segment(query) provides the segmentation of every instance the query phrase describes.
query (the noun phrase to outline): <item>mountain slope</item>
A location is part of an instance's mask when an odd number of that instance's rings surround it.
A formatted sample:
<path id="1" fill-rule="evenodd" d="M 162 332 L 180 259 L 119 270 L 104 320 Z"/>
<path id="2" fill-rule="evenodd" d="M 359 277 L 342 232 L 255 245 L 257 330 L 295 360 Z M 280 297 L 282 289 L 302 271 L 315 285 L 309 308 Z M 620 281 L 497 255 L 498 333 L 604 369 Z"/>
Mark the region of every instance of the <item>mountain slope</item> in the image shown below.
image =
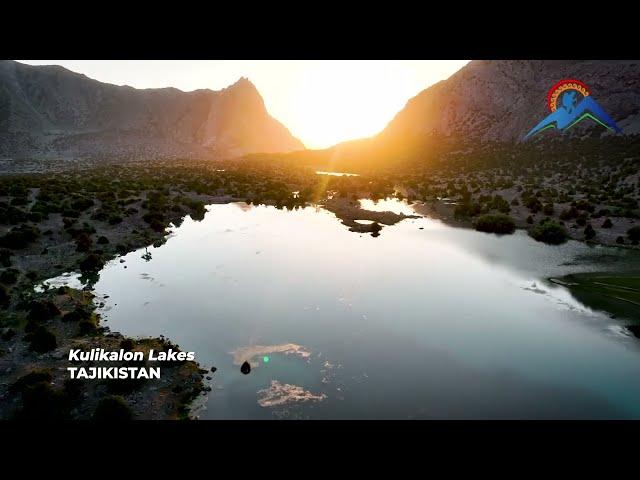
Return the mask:
<path id="1" fill-rule="evenodd" d="M 422 135 L 435 131 L 441 134 L 476 140 L 503 141 L 517 141 L 522 139 L 530 129 L 547 115 L 546 96 L 548 89 L 560 79 L 575 78 L 583 81 L 590 87 L 593 97 L 627 134 L 640 133 L 640 61 L 577 61 L 515 60 L 479 61 L 471 62 L 449 78 L 428 88 L 410 100 L 382 132 L 383 137 L 394 137 Z"/>
<path id="2" fill-rule="evenodd" d="M 268 115 L 262 98 L 252 83 L 244 77 L 229 87 L 219 91 L 203 90 L 184 92 L 173 88 L 139 89 L 102 83 L 58 66 L 31 66 L 12 61 L 0 61 L 0 156 L 10 157 L 55 156 L 70 157 L 86 155 L 153 157 L 170 155 L 185 156 L 232 156 L 253 152 L 286 152 L 305 148 L 280 122 Z"/>
<path id="3" fill-rule="evenodd" d="M 429 164 L 447 152 L 461 150 L 476 150 L 490 142 L 519 143 L 531 129 L 549 114 L 546 99 L 548 89 L 561 79 L 574 78 L 584 81 L 591 88 L 591 96 L 613 119 L 625 135 L 640 134 L 640 61 L 587 61 L 497 60 L 493 61 L 472 61 L 449 78 L 427 88 L 411 99 L 380 133 L 370 138 L 342 143 L 321 151 L 296 152 L 281 157 L 297 163 L 308 164 L 325 169 L 361 171 L 371 168 L 384 168 L 395 169 Z M 567 131 L 548 130 L 535 137 L 535 141 L 553 138 L 560 140 L 586 136 L 612 135 L 607 129 L 590 120 L 586 120 Z"/>

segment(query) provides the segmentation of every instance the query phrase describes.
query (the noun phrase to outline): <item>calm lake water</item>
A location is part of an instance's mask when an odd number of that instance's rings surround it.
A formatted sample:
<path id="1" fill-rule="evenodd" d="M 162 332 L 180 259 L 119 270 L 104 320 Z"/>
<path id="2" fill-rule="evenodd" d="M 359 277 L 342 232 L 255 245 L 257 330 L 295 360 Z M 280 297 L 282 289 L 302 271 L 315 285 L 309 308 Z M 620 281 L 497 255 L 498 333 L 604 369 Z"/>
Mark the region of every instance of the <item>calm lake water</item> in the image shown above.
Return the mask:
<path id="1" fill-rule="evenodd" d="M 189 218 L 172 232 L 165 246 L 149 249 L 151 260 L 143 260 L 144 248 L 108 264 L 101 273 L 95 292 L 109 297 L 101 311 L 109 327 L 126 335 L 147 336 L 165 335 L 196 356 L 203 367 L 217 366 L 201 419 L 333 418 L 420 419 L 567 418 L 640 418 L 640 342 L 624 333 L 624 321 L 584 307 L 565 289 L 544 279 L 573 272 L 631 268 L 640 264 L 637 256 L 625 251 L 570 242 L 558 247 L 534 242 L 522 231 L 502 237 L 449 227 L 431 218 L 409 219 L 383 229 L 379 237 L 350 232 L 329 211 L 311 208 L 283 212 L 272 207 L 229 204 L 209 206 L 205 219 L 197 223 Z M 250 375 L 243 375 L 238 365 L 246 359 L 254 365 Z"/>

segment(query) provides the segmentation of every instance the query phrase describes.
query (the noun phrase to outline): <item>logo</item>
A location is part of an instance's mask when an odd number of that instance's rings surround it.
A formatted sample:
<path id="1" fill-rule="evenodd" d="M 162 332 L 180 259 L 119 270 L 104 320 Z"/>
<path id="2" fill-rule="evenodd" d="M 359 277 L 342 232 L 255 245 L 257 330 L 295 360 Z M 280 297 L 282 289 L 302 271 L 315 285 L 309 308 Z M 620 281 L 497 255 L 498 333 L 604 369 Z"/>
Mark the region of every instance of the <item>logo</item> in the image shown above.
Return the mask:
<path id="1" fill-rule="evenodd" d="M 585 119 L 590 119 L 610 130 L 618 133 L 622 132 L 613 120 L 592 97 L 589 87 L 581 81 L 573 79 L 567 79 L 558 82 L 552 86 L 547 95 L 547 105 L 551 113 L 530 131 L 524 138 L 525 140 L 547 129 L 554 128 L 561 130 L 567 130 Z"/>

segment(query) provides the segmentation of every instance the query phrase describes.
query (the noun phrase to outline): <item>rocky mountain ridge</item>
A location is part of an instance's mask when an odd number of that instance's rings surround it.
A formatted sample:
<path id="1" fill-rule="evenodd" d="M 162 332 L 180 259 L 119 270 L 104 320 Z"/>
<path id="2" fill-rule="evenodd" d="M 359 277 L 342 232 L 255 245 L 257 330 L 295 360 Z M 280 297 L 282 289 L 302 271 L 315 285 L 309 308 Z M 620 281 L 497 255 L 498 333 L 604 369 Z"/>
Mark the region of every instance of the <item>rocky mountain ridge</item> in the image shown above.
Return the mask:
<path id="1" fill-rule="evenodd" d="M 106 84 L 58 66 L 31 66 L 12 61 L 0 61 L 0 157 L 76 157 L 88 156 L 150 158 L 160 156 L 200 157 L 211 158 L 229 157 L 254 152 L 286 152 L 304 149 L 304 145 L 279 122 L 268 114 L 261 96 L 253 84 L 245 77 L 221 91 L 203 90 L 184 92 L 174 88 L 144 89 Z"/>
<path id="2" fill-rule="evenodd" d="M 400 111 L 379 136 L 384 137 L 409 137 L 434 133 L 481 141 L 520 141 L 530 129 L 549 113 L 546 103 L 547 91 L 558 81 L 564 79 L 579 79 L 588 85 L 594 98 L 613 118 L 626 134 L 640 134 L 640 60 L 474 60 L 449 78 L 429 87 L 408 101 L 405 107 Z M 582 135 L 588 126 L 585 121 L 575 132 Z M 544 134 L 558 134 L 552 131 Z"/>

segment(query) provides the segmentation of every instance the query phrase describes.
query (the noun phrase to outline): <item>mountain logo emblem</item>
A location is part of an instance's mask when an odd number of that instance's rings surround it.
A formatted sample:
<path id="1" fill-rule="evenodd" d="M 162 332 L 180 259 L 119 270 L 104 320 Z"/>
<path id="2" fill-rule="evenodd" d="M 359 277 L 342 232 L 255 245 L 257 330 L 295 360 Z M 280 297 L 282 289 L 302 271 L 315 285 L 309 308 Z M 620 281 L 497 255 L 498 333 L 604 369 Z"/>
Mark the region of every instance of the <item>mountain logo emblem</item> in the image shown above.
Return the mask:
<path id="1" fill-rule="evenodd" d="M 592 97 L 589 87 L 581 81 L 573 79 L 566 79 L 558 82 L 552 86 L 547 95 L 547 104 L 551 113 L 533 128 L 524 138 L 525 140 L 547 129 L 554 128 L 561 130 L 567 130 L 585 119 L 590 119 L 610 130 L 621 134 L 620 129 L 613 120 Z"/>

